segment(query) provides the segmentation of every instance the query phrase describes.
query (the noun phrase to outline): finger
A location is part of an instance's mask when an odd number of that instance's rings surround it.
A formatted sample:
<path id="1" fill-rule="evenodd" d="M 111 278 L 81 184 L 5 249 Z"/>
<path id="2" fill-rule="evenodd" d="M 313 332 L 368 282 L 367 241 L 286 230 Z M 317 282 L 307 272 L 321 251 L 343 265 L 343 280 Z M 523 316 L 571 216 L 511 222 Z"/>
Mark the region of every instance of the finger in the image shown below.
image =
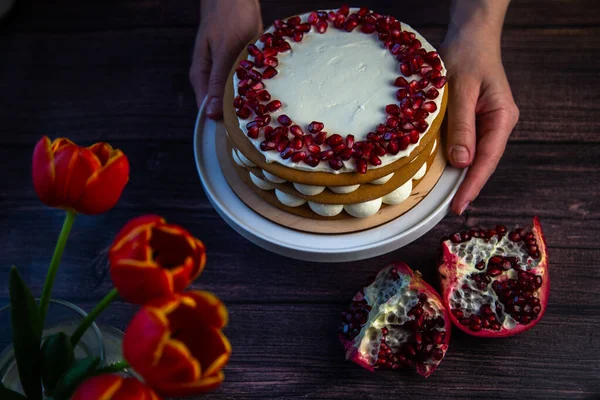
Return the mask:
<path id="1" fill-rule="evenodd" d="M 456 75 L 449 80 L 448 121 L 447 150 L 447 155 L 448 159 L 453 166 L 460 168 L 464 168 L 471 164 L 474 158 L 476 141 L 475 110 L 480 88 L 480 83 L 472 77 Z"/>
<path id="2" fill-rule="evenodd" d="M 229 74 L 231 68 L 238 54 L 237 49 L 232 49 L 230 50 L 221 52 L 214 56 L 212 69 L 208 80 L 207 101 L 207 114 L 210 118 L 217 119 L 222 117 L 223 109 L 223 99 L 225 87 Z"/>
<path id="3" fill-rule="evenodd" d="M 195 92 L 198 107 L 200 107 L 207 92 L 210 73 L 212 64 L 208 42 L 204 36 L 203 32 L 200 28 L 197 32 L 189 75 L 190 82 Z"/>
<path id="4" fill-rule="evenodd" d="M 483 187 L 496 168 L 504 152 L 508 138 L 514 126 L 513 118 L 508 110 L 500 109 L 484 115 L 481 117 L 481 121 L 479 125 L 480 137 L 473 164 L 453 200 L 452 205 L 452 210 L 459 215 L 463 213 L 467 206 L 476 198 Z"/>

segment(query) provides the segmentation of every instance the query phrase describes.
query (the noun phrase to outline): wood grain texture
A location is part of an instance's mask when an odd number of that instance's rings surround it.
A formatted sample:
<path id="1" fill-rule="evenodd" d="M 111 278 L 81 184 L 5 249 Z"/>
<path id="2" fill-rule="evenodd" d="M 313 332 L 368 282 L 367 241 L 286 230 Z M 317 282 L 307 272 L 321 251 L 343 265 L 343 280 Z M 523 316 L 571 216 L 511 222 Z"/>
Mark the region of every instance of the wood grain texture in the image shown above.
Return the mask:
<path id="1" fill-rule="evenodd" d="M 600 79 L 600 2 L 593 0 L 515 0 L 508 11 L 503 41 L 503 61 L 522 116 L 498 168 L 478 198 L 462 217 L 448 216 L 426 235 L 406 247 L 375 259 L 343 264 L 302 262 L 269 253 L 238 236 L 212 209 L 199 183 L 193 159 L 192 136 L 196 107 L 186 76 L 199 14 L 198 1 L 126 0 L 120 2 L 19 0 L 18 9 L 0 24 L 0 292 L 0 307 L 8 301 L 8 268 L 15 263 L 38 296 L 62 220 L 62 212 L 42 206 L 31 187 L 30 155 L 39 135 L 68 136 L 82 145 L 105 139 L 126 152 L 132 165 L 131 179 L 117 208 L 101 216 L 77 218 L 53 295 L 79 303 L 88 311 L 111 287 L 105 255 L 114 235 L 129 218 L 145 213 L 159 213 L 172 222 L 182 224 L 207 244 L 209 264 L 193 287 L 214 291 L 227 303 L 232 317 L 226 332 L 234 348 L 224 387 L 202 399 L 310 398 L 317 399 L 434 398 L 438 399 L 495 398 L 591 399 L 600 397 L 600 227 Z M 442 235 L 470 226 L 528 224 L 532 215 L 539 215 L 548 241 L 552 286 L 547 314 L 533 330 L 506 340 L 475 340 L 455 330 L 447 357 L 428 381 L 409 373 L 369 373 L 345 361 L 335 333 L 339 313 L 370 275 L 391 261 L 405 260 L 435 285 L 435 250 Z M 416 27 L 436 45 L 442 40 L 447 22 L 449 0 L 433 2 L 363 0 L 362 4 L 396 16 Z M 338 6 L 342 1 L 318 0 L 262 0 L 265 21 L 311 9 Z M 102 321 L 123 329 L 137 308 L 119 302 L 102 317 Z"/>

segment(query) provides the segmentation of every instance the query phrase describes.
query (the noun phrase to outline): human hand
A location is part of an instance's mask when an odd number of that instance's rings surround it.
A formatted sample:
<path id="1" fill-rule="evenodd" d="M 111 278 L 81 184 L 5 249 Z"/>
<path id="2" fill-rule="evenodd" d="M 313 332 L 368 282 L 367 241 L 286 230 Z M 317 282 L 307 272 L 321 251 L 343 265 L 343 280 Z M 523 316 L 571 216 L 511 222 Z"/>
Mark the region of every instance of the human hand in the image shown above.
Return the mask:
<path id="1" fill-rule="evenodd" d="M 453 166 L 461 168 L 472 166 L 455 196 L 451 208 L 457 214 L 462 214 L 471 201 L 475 199 L 495 169 L 503 154 L 509 135 L 518 121 L 519 111 L 514 101 L 502 63 L 500 52 L 500 34 L 508 0 L 485 0 L 477 2 L 469 0 L 454 0 L 452 15 L 448 33 L 442 47 L 445 63 L 448 70 L 449 84 L 447 153 L 449 161 Z"/>
<path id="2" fill-rule="evenodd" d="M 224 88 L 231 68 L 239 53 L 245 45 L 262 31 L 262 22 L 258 0 L 201 0 L 201 19 L 195 42 L 192 62 L 189 74 L 190 81 L 195 91 L 198 108 L 206 95 L 208 100 L 206 111 L 208 117 L 215 119 L 222 118 Z"/>

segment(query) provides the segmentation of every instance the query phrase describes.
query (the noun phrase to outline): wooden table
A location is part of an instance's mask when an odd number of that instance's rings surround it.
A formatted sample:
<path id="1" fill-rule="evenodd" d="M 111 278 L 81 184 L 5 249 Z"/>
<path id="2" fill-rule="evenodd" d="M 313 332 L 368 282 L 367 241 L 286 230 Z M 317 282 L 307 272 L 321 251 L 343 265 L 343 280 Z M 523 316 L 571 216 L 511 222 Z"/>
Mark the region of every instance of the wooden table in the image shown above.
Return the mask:
<path id="1" fill-rule="evenodd" d="M 333 398 L 337 399 L 398 398 L 597 398 L 600 394 L 600 140 L 600 3 L 596 0 L 517 0 L 511 4 L 503 37 L 503 60 L 522 116 L 501 163 L 481 195 L 462 217 L 448 216 L 435 229 L 408 246 L 376 259 L 344 264 L 318 264 L 292 260 L 269 253 L 236 234 L 211 207 L 204 194 L 193 161 L 192 136 L 196 107 L 187 76 L 198 17 L 198 1 L 132 0 L 113 2 L 60 0 L 50 2 L 18 0 L 18 9 L 0 24 L 0 172 L 0 306 L 8 302 L 8 267 L 15 263 L 38 296 L 64 213 L 44 207 L 34 194 L 30 176 L 30 158 L 35 141 L 43 134 L 68 137 L 83 145 L 105 140 L 124 150 L 132 165 L 131 180 L 117 208 L 99 217 L 81 217 L 76 221 L 53 295 L 77 303 L 89 310 L 111 287 L 105 255 L 114 235 L 129 218 L 145 213 L 159 213 L 174 223 L 181 223 L 208 245 L 208 268 L 194 286 L 216 292 L 227 304 L 232 317 L 227 333 L 234 347 L 223 388 L 204 398 Z M 405 260 L 434 282 L 436 245 L 442 235 L 468 226 L 528 224 L 533 214 L 541 217 L 550 249 L 552 288 L 547 314 L 532 331 L 504 340 L 476 340 L 455 330 L 449 352 L 437 372 L 427 380 L 409 373 L 387 372 L 372 374 L 346 361 L 335 334 L 339 314 L 366 278 L 390 261 Z M 363 2 L 412 24 L 437 46 L 445 33 L 449 1 L 423 2 L 392 0 Z M 339 1 L 263 1 L 265 22 L 309 9 L 335 7 Z M 117 302 L 102 320 L 122 329 L 137 308 Z"/>

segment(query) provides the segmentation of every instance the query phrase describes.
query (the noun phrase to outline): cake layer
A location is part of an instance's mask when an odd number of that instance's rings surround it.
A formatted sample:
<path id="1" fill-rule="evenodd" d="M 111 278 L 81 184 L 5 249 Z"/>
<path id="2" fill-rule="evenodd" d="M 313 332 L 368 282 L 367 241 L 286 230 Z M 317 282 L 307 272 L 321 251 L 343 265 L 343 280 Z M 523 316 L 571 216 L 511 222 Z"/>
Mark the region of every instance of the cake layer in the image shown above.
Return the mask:
<path id="1" fill-rule="evenodd" d="M 383 197 L 403 185 L 415 175 L 432 155 L 437 147 L 438 139 L 436 139 L 416 158 L 407 166 L 400 171 L 390 174 L 390 178 L 380 184 L 376 184 L 370 183 L 348 187 L 331 187 L 308 185 L 300 185 L 289 182 L 262 170 L 246 164 L 242 158 L 235 152 L 232 154 L 233 160 L 237 165 L 247 168 L 254 176 L 261 179 L 278 190 L 289 195 L 314 202 L 325 204 L 350 204 L 368 201 Z M 347 190 L 339 193 L 333 191 L 341 188 L 347 188 Z"/>

